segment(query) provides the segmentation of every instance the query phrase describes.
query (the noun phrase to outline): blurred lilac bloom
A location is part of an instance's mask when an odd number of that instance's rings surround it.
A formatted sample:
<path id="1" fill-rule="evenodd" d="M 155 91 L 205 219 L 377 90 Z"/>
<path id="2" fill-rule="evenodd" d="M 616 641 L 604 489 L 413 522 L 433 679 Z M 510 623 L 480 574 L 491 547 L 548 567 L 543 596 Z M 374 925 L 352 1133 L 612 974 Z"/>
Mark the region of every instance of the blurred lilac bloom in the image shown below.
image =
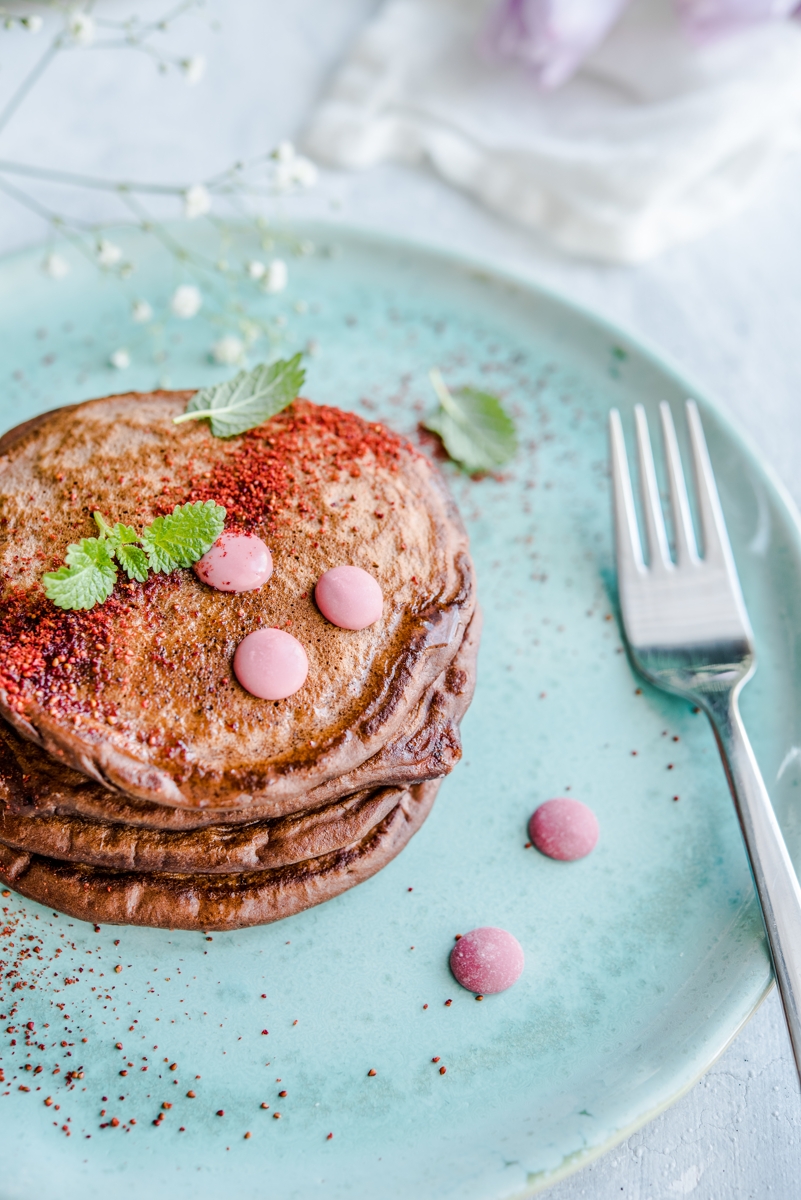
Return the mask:
<path id="1" fill-rule="evenodd" d="M 545 89 L 556 88 L 572 76 L 588 55 L 604 38 L 631 0 L 500 0 L 491 15 L 485 34 L 486 45 L 491 52 L 499 57 L 520 60 L 531 69 L 539 85 Z M 801 0 L 673 0 L 684 29 L 693 37 L 707 39 L 762 22 L 785 18 L 801 11 Z"/>
<path id="2" fill-rule="evenodd" d="M 491 52 L 503 58 L 515 58 L 523 62 L 532 70 L 539 85 L 545 89 L 556 88 L 574 74 L 588 54 L 601 42 L 631 0 L 502 0 L 491 16 L 486 33 L 487 45 Z"/>
<path id="3" fill-rule="evenodd" d="M 788 17 L 799 9 L 799 0 L 675 0 L 676 6 L 685 29 L 694 36 L 705 38 L 724 34 L 760 22 Z"/>

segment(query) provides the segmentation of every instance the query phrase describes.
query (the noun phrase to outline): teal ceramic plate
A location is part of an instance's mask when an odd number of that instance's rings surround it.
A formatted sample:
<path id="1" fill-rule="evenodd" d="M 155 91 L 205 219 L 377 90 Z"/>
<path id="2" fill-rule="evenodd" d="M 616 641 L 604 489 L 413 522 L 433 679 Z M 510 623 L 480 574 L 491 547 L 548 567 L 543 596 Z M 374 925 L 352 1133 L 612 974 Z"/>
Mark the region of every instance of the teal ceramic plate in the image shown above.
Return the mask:
<path id="1" fill-rule="evenodd" d="M 431 250 L 322 226 L 306 231 L 318 250 L 290 260 L 290 287 L 277 297 L 249 288 L 246 315 L 267 320 L 281 352 L 315 344 L 308 365 L 308 394 L 411 430 L 432 401 L 426 372 L 436 364 L 447 380 L 501 391 L 520 423 L 521 452 L 503 478 L 472 482 L 448 471 L 470 530 L 486 617 L 477 694 L 463 727 L 465 758 L 442 788 L 432 816 L 404 853 L 374 879 L 322 906 L 272 926 L 216 936 L 84 925 L 4 894 L 0 1196 L 3 1200 L 256 1197 L 400 1200 L 498 1200 L 532 1194 L 622 1138 L 678 1096 L 705 1070 L 759 1003 L 770 982 L 769 965 L 739 833 L 710 729 L 686 704 L 639 685 L 623 653 L 614 605 L 605 424 L 609 405 L 672 403 L 676 414 L 691 386 L 639 343 L 547 293 Z M 5 427 L 59 404 L 115 390 L 201 384 L 231 372 L 209 362 L 208 343 L 235 326 L 165 316 L 174 287 L 193 278 L 134 236 L 122 243 L 137 270 L 123 286 L 78 258 L 60 283 L 41 274 L 38 254 L 6 260 L 0 268 L 0 419 Z M 698 396 L 760 655 L 760 673 L 745 692 L 743 711 L 793 853 L 799 862 L 799 655 L 801 559 L 796 515 L 770 474 L 716 409 Z M 487 923 L 508 928 L 525 948 L 526 970 L 515 988 L 479 1003 L 454 983 L 447 966 L 454 935 Z M 526 848 L 528 816 L 541 801 L 564 793 L 584 800 L 598 815 L 602 837 L 594 854 L 575 864 L 553 862 Z M 227 246 L 228 262 L 243 263 L 260 252 L 244 231 Z M 128 305 L 135 295 L 152 303 L 156 326 L 134 326 Z M 108 367 L 108 353 L 124 345 L 132 360 L 124 372 Z M 196 246 L 214 256 L 218 249 L 192 226 Z"/>

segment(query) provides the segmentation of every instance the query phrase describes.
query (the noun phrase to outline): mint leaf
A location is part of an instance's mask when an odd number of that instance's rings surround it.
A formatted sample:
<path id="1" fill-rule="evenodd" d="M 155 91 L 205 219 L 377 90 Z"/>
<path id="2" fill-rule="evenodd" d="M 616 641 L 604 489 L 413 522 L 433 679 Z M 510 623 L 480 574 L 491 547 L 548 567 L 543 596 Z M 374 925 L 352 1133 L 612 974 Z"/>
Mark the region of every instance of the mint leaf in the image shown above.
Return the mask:
<path id="1" fill-rule="evenodd" d="M 290 404 L 297 396 L 305 378 L 305 371 L 300 365 L 302 355 L 298 353 L 291 360 L 280 360 L 270 364 L 262 364 L 250 371 L 241 371 L 232 380 L 199 391 L 190 400 L 183 415 L 173 419 L 175 424 L 195 419 L 209 419 L 212 433 L 218 437 L 231 437 L 258 426 Z"/>
<path id="2" fill-rule="evenodd" d="M 226 510 L 211 500 L 175 506 L 172 513 L 165 517 L 158 517 L 144 530 L 140 540 L 151 569 L 158 572 L 168 573 L 179 567 L 189 567 L 207 552 L 222 532 Z"/>
<path id="3" fill-rule="evenodd" d="M 104 602 L 112 593 L 117 577 L 117 571 L 112 558 L 112 548 L 106 538 L 83 538 L 78 544 L 69 545 L 65 557 L 66 565 L 43 576 L 42 581 L 46 596 L 59 607 L 66 610 L 89 609 L 96 604 Z"/>
<path id="4" fill-rule="evenodd" d="M 435 369 L 430 372 L 430 379 L 440 402 L 440 408 L 423 422 L 424 427 L 439 436 L 450 458 L 469 474 L 493 471 L 506 464 L 517 451 L 517 437 L 513 421 L 504 410 L 499 399 L 492 394 L 464 386 L 453 393 L 447 388 L 439 372 Z"/>
<path id="5" fill-rule="evenodd" d="M 118 562 L 126 573 L 129 579 L 143 583 L 147 580 L 149 567 L 147 555 L 140 547 L 124 543 L 116 546 L 114 553 Z"/>
<path id="6" fill-rule="evenodd" d="M 118 522 L 112 527 L 105 520 L 100 512 L 94 511 L 93 516 L 99 530 L 101 539 L 108 539 L 112 544 L 113 552 L 120 546 L 138 542 L 138 536 L 135 528 Z"/>

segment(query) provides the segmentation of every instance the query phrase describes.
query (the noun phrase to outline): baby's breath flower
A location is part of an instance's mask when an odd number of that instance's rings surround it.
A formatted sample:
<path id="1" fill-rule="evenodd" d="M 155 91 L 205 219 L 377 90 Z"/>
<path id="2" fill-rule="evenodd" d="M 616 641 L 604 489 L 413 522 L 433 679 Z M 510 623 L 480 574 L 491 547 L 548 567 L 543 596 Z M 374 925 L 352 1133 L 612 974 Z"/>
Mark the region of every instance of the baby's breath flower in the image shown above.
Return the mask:
<path id="1" fill-rule="evenodd" d="M 258 340 L 261 335 L 261 330 L 257 322 L 246 318 L 242 318 L 239 323 L 240 330 L 245 341 L 246 347 Z"/>
<path id="2" fill-rule="evenodd" d="M 293 144 L 288 140 L 282 140 L 277 146 L 273 152 L 273 157 L 279 162 L 290 162 L 295 156 L 295 149 Z"/>
<path id="3" fill-rule="evenodd" d="M 235 365 L 242 361 L 246 349 L 241 339 L 233 335 L 226 335 L 215 343 L 212 347 L 212 355 L 216 363 L 227 365 Z"/>
<path id="4" fill-rule="evenodd" d="M 39 33 L 43 26 L 43 19 L 40 15 L 34 14 L 33 15 L 21 18 L 20 24 L 29 32 L 33 34 Z"/>
<path id="5" fill-rule="evenodd" d="M 206 58 L 200 54 L 181 60 L 180 66 L 184 74 L 187 84 L 192 86 L 200 82 L 205 74 L 206 66 Z"/>
<path id="6" fill-rule="evenodd" d="M 316 165 L 308 158 L 301 156 L 297 156 L 293 163 L 293 174 L 294 182 L 299 186 L 305 188 L 311 188 L 317 183 L 318 177 L 318 171 Z"/>
<path id="7" fill-rule="evenodd" d="M 130 365 L 131 361 L 129 351 L 124 348 L 119 348 L 110 355 L 110 363 L 115 369 L 122 370 L 127 369 Z"/>
<path id="8" fill-rule="evenodd" d="M 274 259 L 269 265 L 266 271 L 263 284 L 264 290 L 270 293 L 277 293 L 283 291 L 287 285 L 288 279 L 288 272 L 286 264 L 282 259 Z"/>
<path id="9" fill-rule="evenodd" d="M 57 253 L 50 253 L 44 260 L 42 265 L 45 273 L 55 280 L 61 280 L 70 272 L 70 265 L 64 257 Z"/>
<path id="10" fill-rule="evenodd" d="M 153 318 L 153 311 L 151 306 L 146 300 L 136 300 L 132 306 L 131 315 L 134 322 L 139 323 L 147 323 Z"/>
<path id="11" fill-rule="evenodd" d="M 287 191 L 294 187 L 310 188 L 317 182 L 318 174 L 315 164 L 303 156 L 295 155 L 287 160 L 278 160 L 274 172 L 274 185 L 279 192 Z"/>
<path id="12" fill-rule="evenodd" d="M 122 251 L 120 247 L 113 243 L 105 239 L 101 239 L 97 246 L 97 260 L 100 266 L 105 267 L 111 267 L 118 263 L 122 257 Z"/>
<path id="13" fill-rule="evenodd" d="M 195 184 L 187 189 L 184 194 L 184 215 L 189 219 L 194 219 L 208 213 L 211 208 L 211 198 L 206 187 L 201 184 Z"/>
<path id="14" fill-rule="evenodd" d="M 93 18 L 88 12 L 75 11 L 69 14 L 67 21 L 67 30 L 71 38 L 76 44 L 85 46 L 89 45 L 94 41 L 95 33 L 95 23 Z"/>
<path id="15" fill-rule="evenodd" d="M 194 285 L 185 285 L 176 288 L 170 303 L 171 309 L 175 316 L 185 319 L 190 319 L 198 313 L 202 305 L 202 297 L 199 289 Z"/>
<path id="16" fill-rule="evenodd" d="M 265 275 L 267 271 L 267 268 L 263 262 L 258 260 L 253 260 L 248 263 L 247 269 L 250 278 L 256 280 L 262 279 Z"/>

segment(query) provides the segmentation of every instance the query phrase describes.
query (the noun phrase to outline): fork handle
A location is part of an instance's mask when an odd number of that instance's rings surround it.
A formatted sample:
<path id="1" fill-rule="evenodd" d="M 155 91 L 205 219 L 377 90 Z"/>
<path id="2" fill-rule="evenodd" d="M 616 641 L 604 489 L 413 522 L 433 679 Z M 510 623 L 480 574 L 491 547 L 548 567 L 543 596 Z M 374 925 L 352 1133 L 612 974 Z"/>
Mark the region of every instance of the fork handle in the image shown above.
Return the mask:
<path id="1" fill-rule="evenodd" d="M 761 907 L 776 978 L 788 1026 L 798 1073 L 801 1078 L 801 889 L 739 711 L 737 690 L 704 696 L 705 706 L 716 734 L 750 862 L 750 866 Z"/>

